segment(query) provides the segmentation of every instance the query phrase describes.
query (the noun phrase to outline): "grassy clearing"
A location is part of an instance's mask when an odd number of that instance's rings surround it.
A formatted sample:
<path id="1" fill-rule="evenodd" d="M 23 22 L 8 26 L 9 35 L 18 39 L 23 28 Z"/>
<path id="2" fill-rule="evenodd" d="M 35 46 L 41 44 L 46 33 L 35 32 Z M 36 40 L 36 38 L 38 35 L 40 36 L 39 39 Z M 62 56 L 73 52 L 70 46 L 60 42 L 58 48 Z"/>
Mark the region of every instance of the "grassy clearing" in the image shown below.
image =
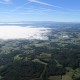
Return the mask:
<path id="1" fill-rule="evenodd" d="M 67 75 L 62 76 L 62 80 L 73 80 L 71 76 L 66 74 Z"/>
<path id="2" fill-rule="evenodd" d="M 51 76 L 50 75 L 49 80 L 61 80 L 61 76 Z"/>

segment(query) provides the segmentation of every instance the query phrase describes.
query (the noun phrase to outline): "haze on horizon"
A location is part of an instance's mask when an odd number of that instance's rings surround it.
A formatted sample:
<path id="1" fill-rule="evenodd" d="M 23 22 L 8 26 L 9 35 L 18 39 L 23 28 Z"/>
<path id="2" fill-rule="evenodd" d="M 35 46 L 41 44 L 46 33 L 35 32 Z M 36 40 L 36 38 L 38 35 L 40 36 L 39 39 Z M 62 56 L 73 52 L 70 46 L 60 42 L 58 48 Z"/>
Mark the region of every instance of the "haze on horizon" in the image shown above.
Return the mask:
<path id="1" fill-rule="evenodd" d="M 65 22 L 80 22 L 80 0 L 19 0 L 21 1 L 17 0 L 0 0 L 0 22 L 10 22 L 25 21 L 50 21 Z"/>

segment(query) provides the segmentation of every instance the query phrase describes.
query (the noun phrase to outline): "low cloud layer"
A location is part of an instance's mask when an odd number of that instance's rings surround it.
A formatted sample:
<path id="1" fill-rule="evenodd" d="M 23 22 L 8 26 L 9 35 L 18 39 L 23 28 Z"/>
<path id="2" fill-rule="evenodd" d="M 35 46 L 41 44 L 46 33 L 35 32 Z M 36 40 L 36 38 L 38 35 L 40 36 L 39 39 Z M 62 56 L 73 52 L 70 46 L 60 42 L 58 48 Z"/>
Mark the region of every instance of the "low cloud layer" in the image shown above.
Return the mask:
<path id="1" fill-rule="evenodd" d="M 49 32 L 48 28 L 38 28 L 34 27 L 36 28 L 30 27 L 26 27 L 12 26 L 0 26 L 0 39 L 5 39 L 3 40 L 10 39 L 33 39 L 46 40 L 48 39 L 47 34 Z"/>

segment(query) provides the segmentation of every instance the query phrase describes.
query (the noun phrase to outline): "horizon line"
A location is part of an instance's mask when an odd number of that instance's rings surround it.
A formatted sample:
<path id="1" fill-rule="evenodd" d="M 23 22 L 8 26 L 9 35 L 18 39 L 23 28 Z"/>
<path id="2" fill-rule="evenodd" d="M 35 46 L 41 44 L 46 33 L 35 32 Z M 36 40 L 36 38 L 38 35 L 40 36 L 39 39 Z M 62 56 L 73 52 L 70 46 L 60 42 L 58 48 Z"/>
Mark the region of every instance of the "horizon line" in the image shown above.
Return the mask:
<path id="1" fill-rule="evenodd" d="M 0 21 L 0 24 L 3 24 L 8 23 L 6 24 L 14 23 L 18 23 L 23 24 L 21 23 L 26 23 L 29 22 L 27 23 L 32 22 L 50 22 L 63 23 L 80 23 L 80 21 Z"/>

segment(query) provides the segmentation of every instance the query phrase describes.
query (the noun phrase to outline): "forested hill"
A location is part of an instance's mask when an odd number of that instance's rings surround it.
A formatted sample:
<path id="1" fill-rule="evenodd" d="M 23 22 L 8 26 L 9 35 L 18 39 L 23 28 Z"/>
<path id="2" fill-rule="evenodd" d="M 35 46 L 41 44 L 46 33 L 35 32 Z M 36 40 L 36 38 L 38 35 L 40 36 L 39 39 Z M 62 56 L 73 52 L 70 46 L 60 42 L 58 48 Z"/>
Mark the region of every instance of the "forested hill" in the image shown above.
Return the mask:
<path id="1" fill-rule="evenodd" d="M 28 39 L 22 40 L 18 40 L 20 39 L 14 40 L 0 40 L 0 80 L 80 80 L 80 28 L 78 27 L 64 27 L 66 28 L 62 27 L 64 28 L 59 28 L 58 30 L 54 30 L 51 34 L 48 35 L 49 39 L 50 40 L 26 40 Z"/>

